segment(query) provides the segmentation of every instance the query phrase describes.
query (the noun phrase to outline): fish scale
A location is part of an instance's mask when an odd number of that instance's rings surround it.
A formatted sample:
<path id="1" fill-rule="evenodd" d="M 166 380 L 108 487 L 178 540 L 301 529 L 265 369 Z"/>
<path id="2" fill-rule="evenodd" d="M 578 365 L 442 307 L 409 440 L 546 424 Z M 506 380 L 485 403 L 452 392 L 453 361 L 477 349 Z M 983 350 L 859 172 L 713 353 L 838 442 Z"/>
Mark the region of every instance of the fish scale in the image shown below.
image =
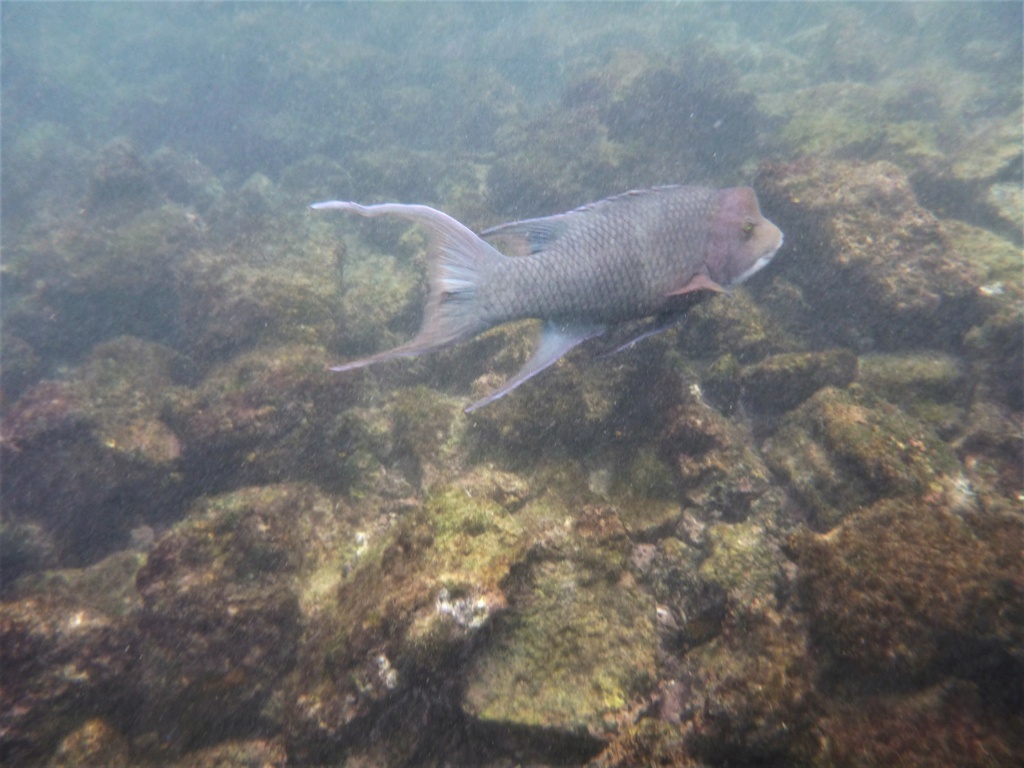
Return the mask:
<path id="1" fill-rule="evenodd" d="M 684 286 L 699 267 L 706 239 L 703 222 L 711 214 L 717 190 L 691 187 L 675 187 L 628 194 L 564 214 L 565 231 L 548 246 L 531 255 L 507 260 L 483 282 L 479 291 L 484 320 L 493 325 L 526 317 L 587 319 L 596 322 L 616 322 L 657 313 L 667 302 L 665 285 Z M 523 224 L 519 222 L 489 231 L 484 235 L 497 235 Z"/>
<path id="2" fill-rule="evenodd" d="M 346 210 L 370 217 L 395 214 L 421 225 L 430 232 L 429 293 L 422 326 L 414 339 L 399 347 L 331 368 L 336 371 L 346 371 L 389 360 L 419 355 L 466 339 L 502 323 L 529 317 L 545 321 L 537 347 L 523 368 L 493 393 L 466 408 L 468 412 L 494 401 L 549 366 L 576 345 L 603 332 L 612 324 L 679 311 L 677 297 L 699 290 L 724 290 L 748 278 L 772 259 L 784 240 L 781 231 L 762 216 L 753 189 L 674 186 L 629 192 L 555 216 L 512 222 L 475 234 L 446 214 L 426 206 L 389 203 L 367 206 L 338 200 L 314 204 L 312 208 Z M 528 255 L 506 256 L 480 238 L 500 237 L 527 248 Z M 667 326 L 660 324 L 624 345 L 622 349 Z"/>

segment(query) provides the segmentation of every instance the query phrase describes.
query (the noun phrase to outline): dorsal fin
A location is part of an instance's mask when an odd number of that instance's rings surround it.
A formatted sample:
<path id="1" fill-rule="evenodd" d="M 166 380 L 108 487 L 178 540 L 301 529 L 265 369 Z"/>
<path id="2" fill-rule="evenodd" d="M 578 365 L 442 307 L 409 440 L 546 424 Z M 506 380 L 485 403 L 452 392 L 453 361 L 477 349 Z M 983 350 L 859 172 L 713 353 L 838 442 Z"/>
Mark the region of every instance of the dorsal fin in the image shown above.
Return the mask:
<path id="1" fill-rule="evenodd" d="M 566 231 L 572 220 L 608 206 L 673 189 L 678 189 L 680 185 L 666 185 L 644 189 L 633 190 L 581 206 L 568 212 L 550 216 L 515 221 L 489 228 L 480 232 L 480 236 L 489 239 L 493 237 L 506 238 L 513 246 L 513 255 L 534 254 L 545 249 Z"/>
<path id="2" fill-rule="evenodd" d="M 516 255 L 532 254 L 544 250 L 551 242 L 559 237 L 565 229 L 564 217 L 568 214 L 559 214 L 552 216 L 511 222 L 487 229 L 480 233 L 481 237 L 489 239 L 493 237 L 507 238 L 518 246 Z"/>

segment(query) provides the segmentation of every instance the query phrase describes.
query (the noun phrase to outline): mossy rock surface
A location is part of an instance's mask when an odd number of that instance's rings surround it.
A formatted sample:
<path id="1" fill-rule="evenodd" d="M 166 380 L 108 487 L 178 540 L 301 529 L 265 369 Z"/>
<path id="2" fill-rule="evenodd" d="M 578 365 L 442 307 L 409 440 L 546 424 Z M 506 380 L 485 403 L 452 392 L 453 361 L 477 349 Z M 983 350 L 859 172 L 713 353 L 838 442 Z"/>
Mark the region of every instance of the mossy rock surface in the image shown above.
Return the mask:
<path id="1" fill-rule="evenodd" d="M 885 400 L 825 387 L 789 415 L 765 446 L 765 458 L 775 473 L 786 480 L 812 512 L 814 525 L 827 530 L 852 511 L 885 497 L 915 497 L 940 488 L 948 478 L 959 473 L 960 465 L 952 451 L 936 435 L 933 429 Z"/>
<path id="2" fill-rule="evenodd" d="M 1011 530 L 977 528 L 936 502 L 887 500 L 848 518 L 841 526 L 824 536 L 804 531 L 792 535 L 789 545 L 799 567 L 799 591 L 810 618 L 812 634 L 821 649 L 844 675 L 895 676 L 919 681 L 946 674 L 950 668 L 969 665 L 978 648 L 988 645 L 1019 649 L 1024 630 L 1024 607 L 1019 590 L 1011 586 L 1021 578 L 1024 559 L 1024 530 L 1019 521 L 1010 524 Z M 1006 535 L 1015 536 L 1012 558 L 1001 552 Z"/>
<path id="3" fill-rule="evenodd" d="M 740 376 L 744 400 L 759 409 L 773 411 L 788 410 L 797 406 L 822 387 L 829 386 L 841 388 L 853 381 L 857 374 L 857 358 L 850 350 L 832 350 L 823 352 L 789 353 L 772 355 L 757 363 L 742 369 Z"/>
<path id="4" fill-rule="evenodd" d="M 655 674 L 656 635 L 653 600 L 628 583 L 616 582 L 576 561 L 565 560 L 535 562 L 513 599 L 516 615 L 500 628 L 492 643 L 475 659 L 470 670 L 463 705 L 467 712 L 484 721 L 571 731 L 583 728 L 600 733 L 613 724 L 615 715 L 643 692 Z"/>
<path id="5" fill-rule="evenodd" d="M 814 325 L 801 333 L 822 346 L 849 348 L 855 350 L 896 351 L 911 347 L 956 349 L 964 332 L 990 312 L 982 300 L 983 273 L 969 255 L 956 250 L 936 216 L 919 204 L 908 176 L 902 169 L 888 162 L 865 163 L 808 158 L 795 163 L 764 165 L 755 183 L 763 209 L 773 212 L 773 220 L 786 234 L 786 254 L 772 266 L 774 276 L 792 282 L 813 309 Z"/>

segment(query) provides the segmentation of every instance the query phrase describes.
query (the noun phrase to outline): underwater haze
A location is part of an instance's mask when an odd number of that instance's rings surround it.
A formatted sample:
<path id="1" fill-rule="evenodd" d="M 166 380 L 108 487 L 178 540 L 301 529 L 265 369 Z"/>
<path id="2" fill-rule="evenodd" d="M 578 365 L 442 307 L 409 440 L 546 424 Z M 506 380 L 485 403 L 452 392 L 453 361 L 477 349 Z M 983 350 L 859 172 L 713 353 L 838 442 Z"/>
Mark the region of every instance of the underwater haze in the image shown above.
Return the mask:
<path id="1" fill-rule="evenodd" d="M 1024 13 L 1021 2 L 869 3 L 64 3 L 0 3 L 0 762 L 5 766 L 485 766 L 1020 766 L 1024 760 Z M 382 202 L 424 224 L 452 219 L 495 240 L 506 276 L 533 257 L 529 288 L 491 280 L 491 305 L 515 304 L 496 327 L 429 337 L 431 354 L 398 360 L 434 307 L 456 305 L 475 268 L 451 259 L 452 243 L 478 240 L 452 223 L 442 238 L 409 220 L 352 216 Z M 635 233 L 663 233 L 689 271 L 654 297 L 618 290 L 632 276 L 618 249 Z M 750 242 L 720 287 L 711 242 Z M 501 226 L 668 184 L 702 188 L 638 193 L 563 218 Z M 720 200 L 744 200 L 740 229 L 723 234 Z M 584 227 L 610 211 L 614 227 Z"/>

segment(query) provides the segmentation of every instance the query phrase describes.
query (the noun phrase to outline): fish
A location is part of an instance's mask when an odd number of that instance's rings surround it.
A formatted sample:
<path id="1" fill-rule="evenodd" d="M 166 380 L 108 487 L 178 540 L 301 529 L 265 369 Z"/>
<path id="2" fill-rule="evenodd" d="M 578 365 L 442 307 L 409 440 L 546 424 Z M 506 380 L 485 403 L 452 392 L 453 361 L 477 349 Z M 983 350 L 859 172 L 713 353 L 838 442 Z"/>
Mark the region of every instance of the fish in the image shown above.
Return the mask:
<path id="1" fill-rule="evenodd" d="M 654 325 L 614 351 L 619 351 L 676 323 L 689 303 L 687 297 L 697 291 L 727 292 L 769 264 L 783 243 L 783 232 L 762 215 L 755 192 L 749 187 L 717 188 L 677 185 L 630 191 L 560 214 L 505 223 L 477 234 L 447 214 L 425 205 L 392 203 L 369 205 L 334 200 L 312 204 L 314 210 L 343 210 L 366 217 L 397 216 L 424 227 L 428 233 L 428 295 L 420 330 L 410 341 L 395 348 L 329 368 L 333 371 L 346 371 L 401 358 L 413 357 L 461 342 L 504 323 L 527 318 L 542 320 L 542 330 L 533 353 L 520 370 L 494 391 L 464 409 L 468 414 L 498 399 L 547 368 L 578 345 L 626 322 L 654 317 Z M 501 252 L 487 240 L 504 240 L 512 255 Z"/>

